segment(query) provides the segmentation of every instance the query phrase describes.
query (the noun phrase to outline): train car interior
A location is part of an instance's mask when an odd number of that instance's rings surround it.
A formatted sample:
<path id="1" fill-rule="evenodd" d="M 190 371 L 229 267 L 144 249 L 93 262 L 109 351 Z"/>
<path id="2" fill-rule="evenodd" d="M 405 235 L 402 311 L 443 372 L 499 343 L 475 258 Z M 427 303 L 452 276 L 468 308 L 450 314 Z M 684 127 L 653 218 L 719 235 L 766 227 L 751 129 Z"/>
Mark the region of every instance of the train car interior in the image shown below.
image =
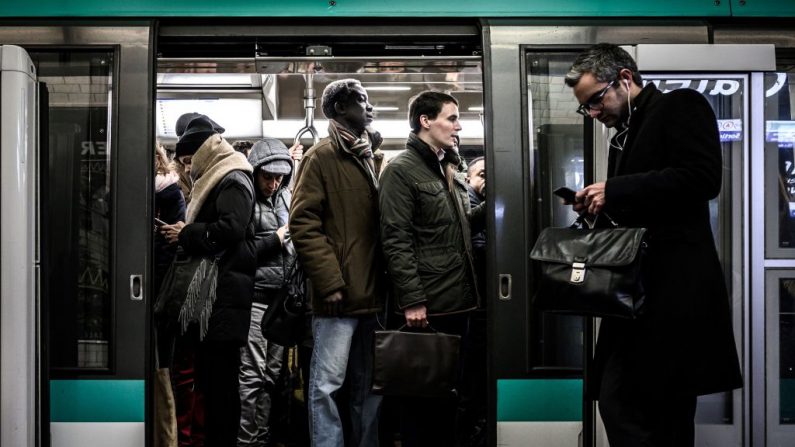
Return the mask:
<path id="1" fill-rule="evenodd" d="M 422 91 L 431 89 L 448 92 L 458 100 L 462 126 L 460 150 L 467 160 L 484 154 L 482 50 L 476 39 L 470 42 L 429 35 L 424 41 L 408 40 L 405 35 L 381 37 L 380 41 L 371 41 L 375 36 L 356 36 L 334 37 L 335 30 L 326 30 L 320 35 L 289 39 L 282 36 L 257 36 L 221 44 L 204 36 L 170 37 L 166 28 L 158 46 L 156 105 L 156 138 L 169 149 L 177 141 L 173 125 L 181 114 L 191 112 L 206 113 L 227 129 L 223 136 L 229 141 L 255 140 L 265 136 L 279 138 L 288 146 L 300 141 L 306 149 L 327 135 L 327 120 L 320 109 L 323 90 L 327 84 L 338 79 L 353 78 L 359 80 L 368 92 L 375 114 L 374 128 L 384 139 L 382 150 L 385 162 L 400 152 L 410 129 L 408 122 L 408 104 L 411 97 Z"/>

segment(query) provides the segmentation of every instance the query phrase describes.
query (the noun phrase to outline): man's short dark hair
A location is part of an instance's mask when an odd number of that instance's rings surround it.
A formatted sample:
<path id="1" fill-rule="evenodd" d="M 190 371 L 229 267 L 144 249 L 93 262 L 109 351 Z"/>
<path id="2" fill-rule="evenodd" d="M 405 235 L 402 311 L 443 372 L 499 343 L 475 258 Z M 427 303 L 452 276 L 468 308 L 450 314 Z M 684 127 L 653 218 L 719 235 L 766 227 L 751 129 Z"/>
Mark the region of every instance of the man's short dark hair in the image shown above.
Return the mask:
<path id="1" fill-rule="evenodd" d="M 474 158 L 468 163 L 467 176 L 470 177 L 474 174 L 474 167 L 477 163 L 482 162 L 486 163 L 485 162 L 485 158 L 483 156 L 479 156 Z"/>
<path id="2" fill-rule="evenodd" d="M 353 93 L 353 88 L 361 85 L 360 81 L 355 79 L 341 79 L 333 82 L 327 85 L 322 95 L 321 106 L 323 113 L 328 119 L 334 119 L 337 115 L 334 105 L 340 102 L 347 103 L 349 98 Z"/>
<path id="3" fill-rule="evenodd" d="M 237 141 L 232 144 L 233 149 L 237 151 L 245 154 L 245 151 L 249 149 L 253 146 L 253 142 L 252 141 L 244 140 L 239 140 L 241 141 Z"/>
<path id="4" fill-rule="evenodd" d="M 637 64 L 628 52 L 616 45 L 608 43 L 600 43 L 591 47 L 582 53 L 578 55 L 565 77 L 564 82 L 570 87 L 574 87 L 585 73 L 590 73 L 595 77 L 598 82 L 609 82 L 617 79 L 621 70 L 626 68 L 632 71 L 633 75 L 633 82 L 639 86 L 642 86 L 642 78 L 638 71 Z"/>
<path id="5" fill-rule="evenodd" d="M 419 132 L 421 128 L 420 119 L 421 115 L 426 115 L 431 120 L 436 118 L 446 103 L 452 103 L 458 106 L 458 101 L 451 95 L 442 92 L 429 90 L 422 92 L 411 98 L 409 105 L 409 119 L 412 130 L 415 134 Z"/>

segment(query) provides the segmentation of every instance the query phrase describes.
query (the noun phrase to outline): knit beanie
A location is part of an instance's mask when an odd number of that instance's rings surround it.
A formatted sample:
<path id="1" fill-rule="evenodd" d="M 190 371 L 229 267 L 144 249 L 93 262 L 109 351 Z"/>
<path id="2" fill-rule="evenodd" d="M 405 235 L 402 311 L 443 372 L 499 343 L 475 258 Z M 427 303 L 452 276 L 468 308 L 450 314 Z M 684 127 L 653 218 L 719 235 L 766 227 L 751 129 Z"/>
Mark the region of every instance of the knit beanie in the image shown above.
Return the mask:
<path id="1" fill-rule="evenodd" d="M 188 122 L 185 131 L 179 139 L 176 145 L 176 158 L 188 155 L 193 155 L 209 137 L 219 132 L 215 129 L 213 121 L 208 117 L 204 115 L 199 115 Z"/>
<path id="2" fill-rule="evenodd" d="M 196 112 L 192 112 L 181 115 L 177 120 L 175 126 L 175 132 L 177 137 L 181 137 L 185 133 L 188 123 L 195 118 L 203 116 L 207 116 Z M 225 129 L 219 125 L 211 119 L 210 120 L 217 133 L 223 134 L 225 131 Z"/>

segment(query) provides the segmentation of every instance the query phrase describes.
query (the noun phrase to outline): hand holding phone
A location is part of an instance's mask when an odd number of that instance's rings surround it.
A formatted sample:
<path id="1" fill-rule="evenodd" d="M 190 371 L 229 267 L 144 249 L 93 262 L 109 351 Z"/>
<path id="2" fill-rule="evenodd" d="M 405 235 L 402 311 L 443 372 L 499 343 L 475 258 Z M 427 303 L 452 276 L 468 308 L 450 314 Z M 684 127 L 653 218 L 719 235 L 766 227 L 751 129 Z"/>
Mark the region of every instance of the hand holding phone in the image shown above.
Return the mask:
<path id="1" fill-rule="evenodd" d="M 166 225 L 168 225 L 166 222 L 160 219 L 155 217 L 154 220 L 156 226 L 158 227 Z"/>
<path id="2" fill-rule="evenodd" d="M 553 191 L 553 194 L 563 199 L 566 204 L 575 204 L 575 195 L 576 195 L 575 191 L 567 187 L 561 187 Z"/>

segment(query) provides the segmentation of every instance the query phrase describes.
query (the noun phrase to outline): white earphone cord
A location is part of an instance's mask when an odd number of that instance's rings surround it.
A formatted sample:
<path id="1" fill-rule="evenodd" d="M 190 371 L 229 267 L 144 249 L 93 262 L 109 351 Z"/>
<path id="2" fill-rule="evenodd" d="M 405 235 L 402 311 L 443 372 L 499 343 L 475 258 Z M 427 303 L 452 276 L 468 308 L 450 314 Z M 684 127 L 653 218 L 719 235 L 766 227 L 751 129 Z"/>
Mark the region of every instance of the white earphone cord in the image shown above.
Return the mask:
<path id="1" fill-rule="evenodd" d="M 611 138 L 610 147 L 623 151 L 628 135 L 629 126 L 631 118 L 632 113 L 632 109 L 630 100 L 630 96 L 629 81 L 624 79 L 625 86 L 627 89 L 627 95 L 628 111 L 629 115 L 627 120 L 626 125 L 620 132 L 619 131 L 613 140 Z M 623 136 L 624 137 L 623 141 L 619 141 L 619 138 Z M 616 142 L 614 145 L 612 141 Z"/>

